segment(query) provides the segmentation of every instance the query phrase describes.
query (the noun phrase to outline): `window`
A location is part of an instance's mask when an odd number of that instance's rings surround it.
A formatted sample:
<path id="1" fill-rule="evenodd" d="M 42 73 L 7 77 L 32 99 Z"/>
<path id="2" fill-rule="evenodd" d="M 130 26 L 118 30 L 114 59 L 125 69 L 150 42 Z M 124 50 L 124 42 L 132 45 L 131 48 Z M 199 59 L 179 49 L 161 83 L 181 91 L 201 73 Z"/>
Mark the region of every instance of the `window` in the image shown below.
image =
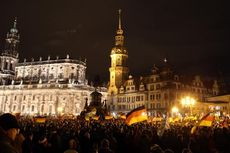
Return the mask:
<path id="1" fill-rule="evenodd" d="M 123 109 L 124 111 L 126 107 L 124 106 L 126 105 L 123 105 Z"/>
<path id="2" fill-rule="evenodd" d="M 61 73 L 59 73 L 58 78 L 61 79 L 63 78 L 63 74 Z"/>
<path id="3" fill-rule="evenodd" d="M 123 102 L 126 102 L 126 97 L 123 97 Z"/>
<path id="4" fill-rule="evenodd" d="M 150 90 L 154 90 L 154 85 L 150 85 Z"/>
<path id="5" fill-rule="evenodd" d="M 23 97 L 23 100 L 27 99 L 26 98 L 25 94 Z"/>
<path id="6" fill-rule="evenodd" d="M 164 96 L 165 100 L 169 99 L 168 98 L 168 94 L 165 93 Z"/>
<path id="7" fill-rule="evenodd" d="M 22 105 L 22 111 L 23 113 L 25 109 L 25 105 Z"/>
<path id="8" fill-rule="evenodd" d="M 158 95 L 157 93 L 156 98 L 158 101 L 161 97 L 161 95 L 159 94 Z"/>
<path id="9" fill-rule="evenodd" d="M 135 97 L 132 97 L 132 102 L 135 102 Z"/>
<path id="10" fill-rule="evenodd" d="M 34 111 L 34 105 L 32 105 L 31 110 L 33 113 Z"/>
<path id="11" fill-rule="evenodd" d="M 150 95 L 150 100 L 154 100 L 155 99 L 155 95 Z"/>
<path id="12" fill-rule="evenodd" d="M 17 96 L 15 96 L 14 99 L 15 101 L 17 98 Z"/>
<path id="13" fill-rule="evenodd" d="M 140 96 L 136 96 L 136 101 L 140 101 Z"/>
<path id="14" fill-rule="evenodd" d="M 160 89 L 160 84 L 157 84 L 156 87 L 156 89 Z"/>
<path id="15" fill-rule="evenodd" d="M 154 80 L 152 77 L 150 80 L 151 83 L 155 81 Z"/>
<path id="16" fill-rule="evenodd" d="M 74 73 L 71 73 L 70 76 L 71 79 L 75 78 L 74 77 Z"/>
<path id="17" fill-rule="evenodd" d="M 49 108 L 49 113 L 52 113 L 52 105 L 50 105 Z"/>
<path id="18" fill-rule="evenodd" d="M 13 111 L 17 110 L 16 109 L 16 105 L 13 106 Z"/>
<path id="19" fill-rule="evenodd" d="M 157 108 L 160 108 L 161 107 L 159 102 L 158 104 L 157 102 Z"/>
<path id="20" fill-rule="evenodd" d="M 10 65 L 9 69 L 12 70 L 13 70 L 13 66 L 11 62 Z"/>
<path id="21" fill-rule="evenodd" d="M 53 73 L 52 75 L 51 73 L 49 76 L 49 79 L 53 79 L 54 77 Z"/>
<path id="22" fill-rule="evenodd" d="M 141 97 L 141 101 L 143 101 L 144 97 L 142 95 Z"/>
<path id="23" fill-rule="evenodd" d="M 42 105 L 41 107 L 41 111 L 43 114 L 44 109 L 44 105 Z"/>
<path id="24" fill-rule="evenodd" d="M 121 65 L 121 60 L 122 59 L 118 58 L 117 63 L 117 65 Z"/>

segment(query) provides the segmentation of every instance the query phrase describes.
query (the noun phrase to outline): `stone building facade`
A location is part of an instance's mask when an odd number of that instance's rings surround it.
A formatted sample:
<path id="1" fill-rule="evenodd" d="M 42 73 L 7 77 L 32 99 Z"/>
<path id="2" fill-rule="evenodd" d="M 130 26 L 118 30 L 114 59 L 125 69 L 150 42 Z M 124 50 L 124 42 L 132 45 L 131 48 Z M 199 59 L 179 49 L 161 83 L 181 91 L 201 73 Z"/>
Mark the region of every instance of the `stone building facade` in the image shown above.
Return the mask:
<path id="1" fill-rule="evenodd" d="M 57 115 L 61 114 L 78 115 L 83 110 L 85 103 L 89 98 L 90 101 L 90 94 L 96 89 L 92 86 L 88 85 L 88 82 L 86 78 L 86 61 L 71 59 L 68 54 L 65 59 L 59 59 L 59 56 L 52 60 L 50 56 L 45 60 L 41 58 L 37 61 L 33 59 L 30 61 L 19 62 L 18 48 L 19 42 L 19 34 L 16 26 L 17 22 L 15 19 L 13 27 L 7 35 L 5 48 L 0 57 L 0 113 L 6 112 L 17 113 L 21 113 L 21 115 Z M 106 101 L 107 97 L 107 89 L 104 87 L 100 87 L 99 90 L 102 94 L 102 101 Z"/>
<path id="2" fill-rule="evenodd" d="M 111 67 L 109 68 L 110 74 L 110 79 L 108 89 L 108 96 L 109 94 L 108 104 L 109 110 L 115 112 L 128 112 L 133 109 L 143 105 L 147 108 L 149 115 L 154 116 L 161 114 L 165 114 L 170 111 L 173 106 L 179 106 L 182 98 L 186 96 L 191 96 L 197 101 L 202 102 L 205 98 L 210 96 L 219 94 L 219 86 L 217 81 L 212 80 L 207 83 L 198 75 L 192 78 L 187 77 L 183 77 L 175 73 L 173 69 L 171 64 L 165 59 L 160 68 L 154 65 L 152 69 L 152 73 L 146 76 L 133 77 L 133 76 L 129 74 L 129 70 L 127 65 L 128 53 L 127 49 L 125 48 L 123 31 L 121 25 L 121 13 L 119 10 L 119 24 L 118 29 L 116 33 L 115 40 L 115 46 L 112 48 L 110 56 L 111 58 Z"/>

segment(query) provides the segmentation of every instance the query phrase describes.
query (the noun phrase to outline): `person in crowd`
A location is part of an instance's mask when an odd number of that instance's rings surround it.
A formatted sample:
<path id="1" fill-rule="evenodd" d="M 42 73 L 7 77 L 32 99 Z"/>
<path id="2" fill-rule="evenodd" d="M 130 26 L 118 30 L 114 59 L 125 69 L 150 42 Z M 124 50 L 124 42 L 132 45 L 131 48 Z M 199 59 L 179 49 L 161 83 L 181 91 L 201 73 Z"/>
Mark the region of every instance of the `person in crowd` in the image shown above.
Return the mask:
<path id="1" fill-rule="evenodd" d="M 164 149 L 164 153 L 174 153 L 174 151 L 170 149 L 166 149 L 165 151 Z"/>
<path id="2" fill-rule="evenodd" d="M 25 134 L 26 138 L 22 146 L 22 153 L 62 153 L 66 151 L 71 151 L 81 153 L 108 153 L 112 152 L 117 153 L 126 153 L 130 152 L 135 153 L 162 153 L 167 152 L 184 153 L 188 152 L 197 153 L 230 153 L 229 143 L 230 145 L 230 130 L 228 127 L 222 128 L 217 126 L 207 127 L 199 127 L 195 133 L 191 134 L 192 125 L 187 125 L 182 123 L 176 124 L 171 124 L 169 129 L 166 129 L 161 135 L 157 134 L 160 127 L 159 124 L 155 123 L 142 122 L 129 126 L 125 124 L 124 120 L 110 120 L 96 121 L 92 120 L 88 121 L 78 118 L 65 118 L 47 117 L 46 122 L 44 123 L 36 123 L 32 117 L 20 117 L 18 123 L 14 116 L 8 114 L 8 118 L 12 119 L 3 119 L 6 117 L 0 117 L 0 153 L 2 153 L 7 147 L 13 150 L 13 152 L 20 153 L 20 143 L 16 146 L 15 141 L 16 139 L 24 141 L 18 136 L 16 136 L 19 131 L 19 126 L 21 130 L 21 133 Z M 188 147 L 190 150 L 183 149 Z M 169 148 L 170 150 L 165 150 Z"/>
<path id="3" fill-rule="evenodd" d="M 69 148 L 63 153 L 79 153 L 75 150 L 77 150 L 77 144 L 76 140 L 72 138 L 71 140 L 70 138 L 68 145 L 69 143 Z"/>
<path id="4" fill-rule="evenodd" d="M 101 142 L 101 146 L 99 150 L 99 153 L 114 153 L 110 148 L 110 144 L 108 139 L 103 139 Z"/>
<path id="5" fill-rule="evenodd" d="M 20 132 L 19 131 L 19 135 L 18 133 L 15 139 L 15 146 L 19 153 L 23 153 L 22 146 L 23 143 L 25 139 L 24 135 Z"/>
<path id="6" fill-rule="evenodd" d="M 38 140 L 37 144 L 34 150 L 35 153 L 52 153 L 51 146 L 49 143 L 47 138 L 45 137 L 47 136 L 42 135 Z"/>
<path id="7" fill-rule="evenodd" d="M 7 113 L 0 116 L 0 152 L 3 153 L 19 153 L 18 149 L 15 142 L 16 137 L 19 132 L 20 131 L 18 122 L 15 116 L 14 116 L 11 114 Z"/>
<path id="8" fill-rule="evenodd" d="M 182 150 L 182 153 L 191 153 L 193 152 L 189 149 L 185 148 Z"/>
<path id="9" fill-rule="evenodd" d="M 22 145 L 22 149 L 23 153 L 33 153 L 34 146 L 33 141 L 33 133 L 30 131 L 29 130 L 26 134 L 25 140 L 24 141 Z"/>
<path id="10" fill-rule="evenodd" d="M 156 144 L 154 144 L 154 145 L 150 147 L 150 153 L 164 153 L 164 152 L 160 146 Z"/>

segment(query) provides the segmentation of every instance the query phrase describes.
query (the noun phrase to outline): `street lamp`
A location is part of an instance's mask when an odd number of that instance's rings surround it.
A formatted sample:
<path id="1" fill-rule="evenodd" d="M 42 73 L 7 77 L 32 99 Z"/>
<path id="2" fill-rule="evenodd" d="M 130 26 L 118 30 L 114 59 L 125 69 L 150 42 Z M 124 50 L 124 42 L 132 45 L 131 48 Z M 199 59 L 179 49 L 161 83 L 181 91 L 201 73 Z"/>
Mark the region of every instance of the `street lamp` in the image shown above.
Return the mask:
<path id="1" fill-rule="evenodd" d="M 181 99 L 181 103 L 183 107 L 188 107 L 190 112 L 190 115 L 192 115 L 192 107 L 195 105 L 196 101 L 195 99 L 189 96 L 187 96 Z"/>
<path id="2" fill-rule="evenodd" d="M 179 111 L 179 110 L 175 105 L 174 107 L 172 107 L 171 111 L 172 113 L 172 117 L 174 113 L 176 115 Z"/>

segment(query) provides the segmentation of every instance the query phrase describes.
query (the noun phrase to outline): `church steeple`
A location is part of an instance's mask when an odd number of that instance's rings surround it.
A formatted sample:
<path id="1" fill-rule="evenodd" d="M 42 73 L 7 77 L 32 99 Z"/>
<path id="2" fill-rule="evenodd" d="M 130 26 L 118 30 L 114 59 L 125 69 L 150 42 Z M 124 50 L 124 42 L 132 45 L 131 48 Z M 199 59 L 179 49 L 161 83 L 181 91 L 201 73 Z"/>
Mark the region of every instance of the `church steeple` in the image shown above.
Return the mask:
<path id="1" fill-rule="evenodd" d="M 122 86 L 126 79 L 127 79 L 129 70 L 128 71 L 127 63 L 128 53 L 125 47 L 124 46 L 124 39 L 122 27 L 121 18 L 121 10 L 118 10 L 118 28 L 116 32 L 115 41 L 115 46 L 112 48 L 110 56 L 111 58 L 111 66 L 109 70 L 110 72 L 110 79 L 109 88 L 109 92 L 111 95 L 116 94 L 117 94 L 120 87 Z"/>
<path id="2" fill-rule="evenodd" d="M 12 56 L 18 58 L 18 46 L 20 41 L 19 40 L 20 38 L 17 27 L 17 19 L 16 16 L 13 24 L 13 27 L 11 28 L 9 33 L 7 33 L 7 35 L 5 45 L 5 49 L 3 54 L 5 55 Z"/>
<path id="3" fill-rule="evenodd" d="M 121 27 L 121 9 L 118 10 L 119 15 L 118 26 L 117 34 L 120 35 L 124 34 L 123 33 L 123 31 Z"/>
<path id="4" fill-rule="evenodd" d="M 20 38 L 17 27 L 17 18 L 15 18 L 13 25 L 12 29 L 11 27 L 9 34 L 8 32 L 5 41 L 5 47 L 0 57 L 0 84 L 8 84 L 14 79 L 15 73 L 15 66 L 18 62 L 18 52 L 19 38 Z"/>
<path id="5" fill-rule="evenodd" d="M 118 29 L 116 33 L 117 35 L 115 37 L 115 45 L 118 46 L 123 46 L 124 44 L 124 40 L 123 31 L 121 27 L 122 26 L 121 23 L 121 9 L 118 10 L 119 15 L 118 24 Z"/>

